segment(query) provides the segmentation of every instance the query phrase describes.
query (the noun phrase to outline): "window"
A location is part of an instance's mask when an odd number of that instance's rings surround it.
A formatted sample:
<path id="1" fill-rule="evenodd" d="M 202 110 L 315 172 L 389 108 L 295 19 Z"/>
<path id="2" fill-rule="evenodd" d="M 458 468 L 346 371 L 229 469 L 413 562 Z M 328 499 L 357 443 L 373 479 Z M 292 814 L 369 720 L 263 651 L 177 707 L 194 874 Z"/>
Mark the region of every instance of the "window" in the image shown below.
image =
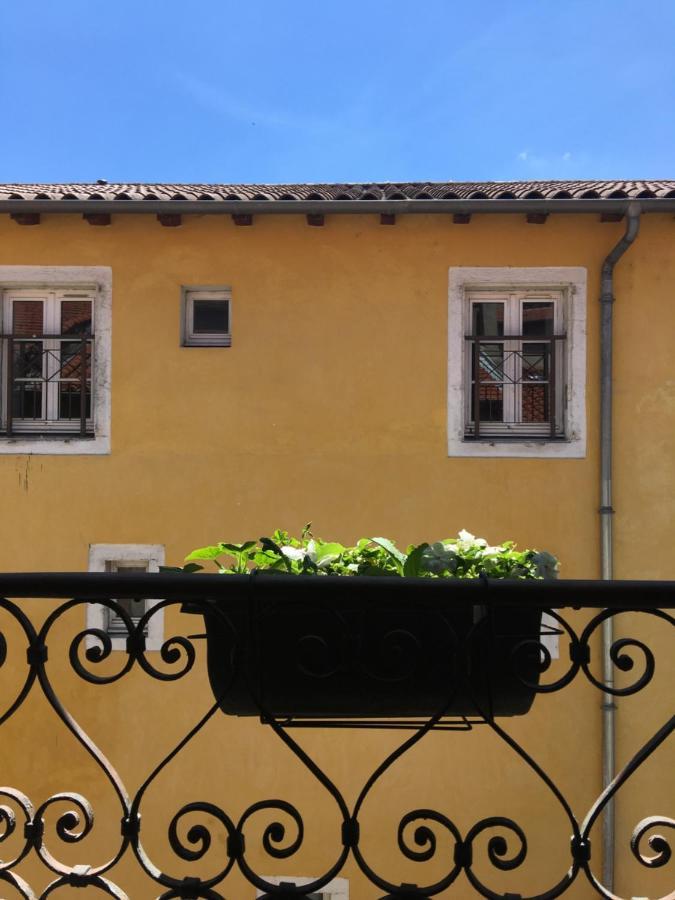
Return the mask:
<path id="1" fill-rule="evenodd" d="M 448 370 L 448 452 L 450 456 L 532 456 L 577 457 L 585 456 L 585 305 L 586 271 L 578 268 L 534 269 L 454 268 L 450 270 Z"/>
<path id="2" fill-rule="evenodd" d="M 4 429 L 7 434 L 57 431 L 85 436 L 93 432 L 91 393 L 93 345 L 93 297 L 91 292 L 44 291 L 24 289 L 6 291 L 3 299 L 6 382 L 7 386 Z"/>
<path id="3" fill-rule="evenodd" d="M 343 878 L 336 878 L 330 882 L 318 892 L 306 895 L 309 900 L 349 900 L 348 880 Z M 263 879 L 269 883 L 277 885 L 286 884 L 291 884 L 297 886 L 302 886 L 307 885 L 316 880 L 315 878 L 282 876 L 267 876 Z M 255 896 L 260 897 L 265 896 L 265 892 L 258 890 Z"/>
<path id="4" fill-rule="evenodd" d="M 125 544 L 91 544 L 89 551 L 89 571 L 134 574 L 149 572 L 157 572 L 164 563 L 165 554 L 163 545 Z M 126 650 L 127 629 L 123 619 L 106 606 L 90 604 L 87 611 L 87 628 L 94 628 L 107 632 L 111 638 L 113 649 Z M 146 650 L 160 650 L 163 642 L 163 609 L 150 618 L 146 627 Z M 146 612 L 160 601 L 153 599 L 128 599 L 124 598 L 116 601 L 129 615 L 136 625 Z"/>
<path id="5" fill-rule="evenodd" d="M 183 310 L 183 345 L 188 346 L 212 346 L 227 347 L 231 346 L 231 293 L 230 288 L 200 287 L 198 288 L 183 288 L 182 306 Z"/>
<path id="6" fill-rule="evenodd" d="M 564 437 L 563 418 L 564 356 L 565 343 L 564 320 L 564 297 L 562 291 L 468 291 L 466 297 L 469 326 L 465 347 L 466 383 L 465 438 L 497 437 L 503 439 L 526 436 L 553 439 Z"/>
<path id="7" fill-rule="evenodd" d="M 110 315 L 111 285 L 110 270 L 96 267 L 75 268 L 19 267 L 0 266 L 0 453 L 108 453 L 110 446 Z"/>

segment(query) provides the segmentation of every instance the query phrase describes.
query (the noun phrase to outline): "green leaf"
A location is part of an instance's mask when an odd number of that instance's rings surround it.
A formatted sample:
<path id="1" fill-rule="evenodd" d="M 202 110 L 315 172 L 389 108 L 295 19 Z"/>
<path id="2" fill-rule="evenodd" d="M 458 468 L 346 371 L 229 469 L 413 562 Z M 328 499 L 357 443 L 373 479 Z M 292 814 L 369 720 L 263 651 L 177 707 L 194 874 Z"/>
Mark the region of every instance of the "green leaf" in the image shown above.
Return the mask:
<path id="1" fill-rule="evenodd" d="M 336 542 L 328 543 L 321 544 L 316 547 L 316 561 L 318 562 L 323 561 L 326 557 L 331 556 L 336 559 L 343 553 L 345 549 L 343 545 Z"/>
<path id="2" fill-rule="evenodd" d="M 370 565 L 359 569 L 358 575 L 373 576 L 392 576 L 396 577 L 394 572 L 386 570 L 377 566 Z"/>
<path id="3" fill-rule="evenodd" d="M 185 561 L 196 559 L 207 560 L 212 560 L 217 558 L 223 552 L 220 545 L 215 546 L 209 546 L 193 550 L 189 555 L 185 557 Z"/>
<path id="4" fill-rule="evenodd" d="M 263 550 L 276 554 L 285 566 L 288 572 L 292 571 L 291 561 L 283 554 L 280 546 L 271 539 L 266 537 L 260 537 L 260 544 Z M 275 532 L 275 536 L 279 535 L 282 532 Z"/>
<path id="5" fill-rule="evenodd" d="M 223 552 L 226 552 L 234 554 L 240 554 L 256 546 L 258 542 L 254 541 L 246 541 L 240 545 L 227 543 L 222 543 L 219 545 Z"/>
<path id="6" fill-rule="evenodd" d="M 424 571 L 421 567 L 421 563 L 424 552 L 429 547 L 428 543 L 424 542 L 410 551 L 405 561 L 403 569 L 403 575 L 409 577 L 414 577 L 422 575 Z"/>
<path id="7" fill-rule="evenodd" d="M 304 556 L 301 563 L 301 569 L 302 573 L 307 574 L 313 574 L 317 573 L 318 569 L 317 565 L 307 556 Z"/>
<path id="8" fill-rule="evenodd" d="M 396 563 L 398 568 L 402 571 L 404 565 L 407 557 L 399 550 L 395 546 L 393 542 L 388 539 L 381 537 L 375 537 L 370 539 L 371 541 L 385 550 Z"/>
<path id="9" fill-rule="evenodd" d="M 189 563 L 184 566 L 182 571 L 189 573 L 194 573 L 203 570 L 204 567 L 195 563 Z"/>

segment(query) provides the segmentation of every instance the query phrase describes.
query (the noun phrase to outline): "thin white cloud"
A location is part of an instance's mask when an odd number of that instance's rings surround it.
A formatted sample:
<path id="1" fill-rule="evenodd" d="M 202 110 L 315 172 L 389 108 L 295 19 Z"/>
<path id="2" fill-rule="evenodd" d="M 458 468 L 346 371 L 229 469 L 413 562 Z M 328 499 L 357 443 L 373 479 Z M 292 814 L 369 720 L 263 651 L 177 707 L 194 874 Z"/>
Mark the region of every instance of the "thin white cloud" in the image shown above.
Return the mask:
<path id="1" fill-rule="evenodd" d="M 528 149 L 517 152 L 516 159 L 519 163 L 524 164 L 524 167 L 536 172 L 546 169 L 553 169 L 563 164 L 572 162 L 573 156 L 569 150 L 559 154 L 541 155 L 533 152 Z"/>
<path id="2" fill-rule="evenodd" d="M 259 126 L 272 129 L 291 129 L 314 132 L 332 131 L 335 127 L 334 120 L 320 116 L 299 115 L 280 109 L 270 109 L 258 104 L 250 104 L 243 100 L 230 94 L 219 86 L 183 72 L 174 72 L 173 77 L 181 91 L 197 104 L 208 111 L 250 126 Z"/>

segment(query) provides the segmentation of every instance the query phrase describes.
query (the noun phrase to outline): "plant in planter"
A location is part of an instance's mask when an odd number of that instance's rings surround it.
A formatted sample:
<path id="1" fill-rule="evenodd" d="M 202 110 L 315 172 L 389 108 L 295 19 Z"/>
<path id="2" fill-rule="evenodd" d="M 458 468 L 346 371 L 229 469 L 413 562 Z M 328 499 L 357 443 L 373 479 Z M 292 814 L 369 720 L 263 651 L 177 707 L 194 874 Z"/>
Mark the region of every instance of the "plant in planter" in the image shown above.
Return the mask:
<path id="1" fill-rule="evenodd" d="M 511 541 L 494 547 L 463 530 L 456 538 L 410 546 L 403 552 L 387 538 L 363 538 L 352 547 L 314 537 L 307 525 L 298 539 L 281 530 L 257 541 L 221 543 L 192 551 L 180 572 L 200 572 L 203 562 L 213 562 L 222 575 L 249 576 L 244 589 L 210 600 L 207 607 L 184 604 L 184 611 L 204 614 L 208 641 L 207 660 L 211 687 L 224 713 L 303 718 L 392 718 L 443 715 L 509 716 L 525 714 L 531 707 L 542 667 L 541 611 L 533 608 L 486 605 L 460 601 L 448 587 L 460 579 L 538 579 L 556 577 L 559 562 L 549 553 L 531 550 L 519 551 Z"/>

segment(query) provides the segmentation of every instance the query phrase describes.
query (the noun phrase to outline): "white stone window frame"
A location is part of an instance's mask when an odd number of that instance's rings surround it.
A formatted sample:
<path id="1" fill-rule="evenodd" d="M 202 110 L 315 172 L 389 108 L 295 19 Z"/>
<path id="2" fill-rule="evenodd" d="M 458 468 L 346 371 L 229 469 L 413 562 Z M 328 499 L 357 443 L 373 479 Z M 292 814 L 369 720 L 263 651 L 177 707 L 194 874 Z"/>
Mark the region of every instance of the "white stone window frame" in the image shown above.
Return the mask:
<path id="1" fill-rule="evenodd" d="M 349 900 L 349 884 L 348 879 L 342 878 L 335 878 L 322 888 L 316 892 L 321 896 L 322 900 Z M 283 876 L 264 876 L 265 881 L 278 886 L 282 883 L 289 883 L 299 886 L 306 886 L 317 880 L 316 878 Z M 259 898 L 265 896 L 267 892 L 260 890 L 256 890 L 256 897 Z"/>
<path id="2" fill-rule="evenodd" d="M 447 422 L 447 452 L 449 457 L 562 458 L 586 458 L 586 333 L 587 269 L 583 267 L 450 267 L 448 299 Z M 565 292 L 566 347 L 565 422 L 565 435 L 563 439 L 548 440 L 544 438 L 503 441 L 494 436 L 479 440 L 467 439 L 465 434 L 466 394 L 465 339 L 467 292 L 500 289 L 509 290 L 561 290 Z"/>
<path id="3" fill-rule="evenodd" d="M 22 289 L 27 288 L 57 290 L 87 289 L 94 291 L 95 315 L 95 331 L 94 364 L 92 378 L 94 436 L 90 438 L 70 437 L 61 437 L 55 432 L 30 437 L 23 435 L 0 436 L 0 454 L 69 455 L 105 455 L 111 452 L 111 336 L 112 314 L 112 271 L 111 267 L 87 266 L 16 266 L 0 265 L 0 298 L 6 289 Z"/>
<path id="4" fill-rule="evenodd" d="M 181 287 L 181 342 L 183 347 L 200 347 L 204 348 L 213 347 L 232 347 L 232 290 L 230 286 L 220 285 L 187 285 Z M 227 301 L 229 331 L 225 332 L 204 334 L 195 333 L 193 321 L 195 300 L 218 301 Z"/>
<path id="5" fill-rule="evenodd" d="M 112 562 L 129 562 L 144 561 L 148 563 L 148 572 L 158 572 L 165 562 L 165 546 L 160 544 L 109 544 L 90 544 L 88 570 L 92 572 L 107 572 L 106 564 Z M 161 609 L 149 619 L 145 645 L 147 651 L 160 651 L 164 640 L 164 609 Z M 98 604 L 87 604 L 86 627 L 108 632 L 109 608 Z M 112 649 L 126 651 L 126 636 L 111 635 Z M 159 599 L 146 599 L 146 609 L 150 609 L 162 601 Z M 87 646 L 95 646 L 98 642 L 91 636 L 87 641 Z"/>

